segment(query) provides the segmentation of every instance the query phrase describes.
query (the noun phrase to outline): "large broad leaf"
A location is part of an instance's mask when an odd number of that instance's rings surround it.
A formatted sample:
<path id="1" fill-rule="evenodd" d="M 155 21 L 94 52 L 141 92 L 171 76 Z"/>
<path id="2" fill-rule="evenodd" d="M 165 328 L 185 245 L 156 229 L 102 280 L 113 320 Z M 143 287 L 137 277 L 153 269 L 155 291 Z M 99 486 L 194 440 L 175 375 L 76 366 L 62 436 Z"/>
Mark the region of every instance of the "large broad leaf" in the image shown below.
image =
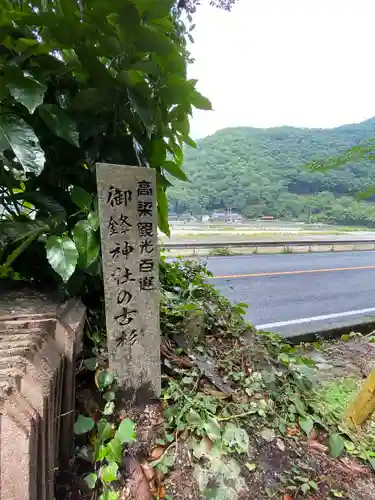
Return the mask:
<path id="1" fill-rule="evenodd" d="M 154 19 L 163 18 L 169 14 L 171 9 L 175 2 L 175 0 L 157 0 L 159 1 L 151 0 L 133 0 L 134 5 L 135 4 L 140 15 L 148 18 L 149 19 Z"/>
<path id="2" fill-rule="evenodd" d="M 47 240 L 46 244 L 47 258 L 52 268 L 60 275 L 64 282 L 67 282 L 73 273 L 76 267 L 78 259 L 78 251 L 73 241 L 67 236 L 50 236 Z"/>
<path id="3" fill-rule="evenodd" d="M 344 438 L 339 434 L 338 433 L 334 433 L 330 435 L 329 440 L 328 442 L 331 455 L 336 458 L 340 455 L 344 448 L 345 444 Z"/>
<path id="4" fill-rule="evenodd" d="M 299 418 L 299 424 L 302 430 L 303 430 L 308 436 L 313 429 L 314 425 L 314 423 L 312 419 L 308 417 L 304 418 L 300 417 L 302 418 Z"/>
<path id="5" fill-rule="evenodd" d="M 33 78 L 32 76 L 17 70 L 13 69 L 11 71 L 7 71 L 6 74 L 7 86 L 14 99 L 24 105 L 28 109 L 30 113 L 33 113 L 37 107 L 43 103 L 45 93 L 47 89 L 46 85 Z"/>
<path id="6" fill-rule="evenodd" d="M 42 171 L 45 163 L 45 156 L 38 139 L 33 130 L 24 120 L 17 116 L 9 113 L 0 114 L 0 152 L 8 149 L 12 150 L 18 160 L 26 172 L 32 172 L 37 175 Z"/>
<path id="7" fill-rule="evenodd" d="M 119 440 L 114 438 L 110 441 L 109 442 L 107 448 L 108 449 L 107 454 L 107 459 L 110 461 L 120 462 L 122 458 L 122 450 L 123 446 Z"/>
<path id="8" fill-rule="evenodd" d="M 74 433 L 77 435 L 83 434 L 88 432 L 92 430 L 94 426 L 95 423 L 93 419 L 89 417 L 85 417 L 84 415 L 80 414 L 79 414 L 76 421 L 74 425 Z"/>
<path id="9" fill-rule="evenodd" d="M 92 196 L 86 190 L 79 186 L 74 186 L 71 192 L 71 198 L 74 203 L 82 210 L 87 211 L 89 211 L 92 203 Z"/>
<path id="10" fill-rule="evenodd" d="M 44 104 L 38 108 L 38 112 L 43 120 L 53 133 L 75 146 L 79 148 L 79 136 L 76 124 L 65 111 L 56 105 L 50 104 Z"/>
<path id="11" fill-rule="evenodd" d="M 167 161 L 163 163 L 162 168 L 163 168 L 168 171 L 171 175 L 181 180 L 185 181 L 189 180 L 188 179 L 185 173 L 180 167 L 180 166 L 175 163 L 171 161 Z"/>
<path id="12" fill-rule="evenodd" d="M 10 242 L 15 242 L 29 237 L 33 235 L 36 237 L 44 232 L 46 232 L 51 228 L 46 222 L 42 220 L 37 219 L 35 220 L 25 221 L 3 220 L 0 221 L 0 246 L 4 246 Z"/>
<path id="13" fill-rule="evenodd" d="M 193 90 L 192 94 L 191 95 L 191 104 L 198 109 L 207 110 L 212 110 L 212 105 L 210 101 L 196 90 Z"/>
<path id="14" fill-rule="evenodd" d="M 157 191 L 158 213 L 158 224 L 162 232 L 164 232 L 170 238 L 170 231 L 168 219 L 168 201 L 166 196 L 165 189 L 159 187 Z"/>
<path id="15" fill-rule="evenodd" d="M 104 465 L 100 468 L 99 473 L 102 481 L 107 484 L 113 482 L 111 481 L 116 481 L 117 477 L 118 466 L 115 462 L 111 462 L 107 465 Z"/>
<path id="16" fill-rule="evenodd" d="M 95 486 L 98 478 L 96 473 L 90 473 L 83 477 L 89 489 L 94 489 Z"/>
<path id="17" fill-rule="evenodd" d="M 133 421 L 127 418 L 123 420 L 122 420 L 115 434 L 115 439 L 117 439 L 120 443 L 124 444 L 125 443 L 129 443 L 134 442 L 136 438 L 135 425 Z"/>
<path id="18" fill-rule="evenodd" d="M 80 268 L 85 269 L 89 267 L 97 258 L 99 254 L 100 244 L 97 232 L 93 230 L 88 221 L 86 220 L 82 220 L 77 223 L 74 229 L 74 242 L 78 251 L 79 255 L 78 263 Z"/>
<path id="19" fill-rule="evenodd" d="M 10 201 L 29 202 L 33 205 L 39 209 L 39 214 L 44 215 L 51 215 L 59 219 L 66 219 L 66 212 L 62 205 L 55 200 L 51 197 L 41 193 L 38 191 L 26 191 L 11 195 L 6 199 Z"/>

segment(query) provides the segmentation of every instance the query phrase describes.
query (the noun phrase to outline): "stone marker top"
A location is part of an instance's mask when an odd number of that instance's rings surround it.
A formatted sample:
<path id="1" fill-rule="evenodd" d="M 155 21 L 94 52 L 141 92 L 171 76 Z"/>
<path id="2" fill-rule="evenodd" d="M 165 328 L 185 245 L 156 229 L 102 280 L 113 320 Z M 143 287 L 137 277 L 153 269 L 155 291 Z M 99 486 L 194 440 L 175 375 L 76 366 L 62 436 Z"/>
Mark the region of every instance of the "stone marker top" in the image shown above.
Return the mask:
<path id="1" fill-rule="evenodd" d="M 157 232 L 156 175 L 154 169 L 105 164 L 97 164 L 97 178 L 105 300 L 107 337 L 110 369 L 116 374 L 119 381 L 128 394 L 144 399 L 160 394 L 161 377 L 160 372 L 159 290 L 158 273 L 159 258 Z"/>

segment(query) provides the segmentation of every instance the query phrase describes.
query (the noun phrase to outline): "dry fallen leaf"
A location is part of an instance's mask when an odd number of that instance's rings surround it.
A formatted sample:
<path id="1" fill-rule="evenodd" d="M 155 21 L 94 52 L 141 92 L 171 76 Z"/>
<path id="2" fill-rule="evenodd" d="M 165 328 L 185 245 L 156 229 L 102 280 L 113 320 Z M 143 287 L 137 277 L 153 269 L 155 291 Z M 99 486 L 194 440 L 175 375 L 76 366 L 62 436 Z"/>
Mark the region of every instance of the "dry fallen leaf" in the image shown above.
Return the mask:
<path id="1" fill-rule="evenodd" d="M 130 477 L 130 488 L 132 496 L 135 500 L 152 500 L 152 494 L 150 490 L 149 484 L 146 478 L 142 468 L 138 461 L 134 457 L 126 456 L 123 461 L 125 469 Z"/>
<path id="2" fill-rule="evenodd" d="M 165 486 L 161 486 L 159 489 L 159 498 L 160 500 L 164 500 L 166 495 L 166 491 Z"/>
<path id="3" fill-rule="evenodd" d="M 309 447 L 313 449 L 321 452 L 325 452 L 328 451 L 328 447 L 319 442 L 315 440 L 310 440 L 308 444 L 309 444 Z"/>
<path id="4" fill-rule="evenodd" d="M 283 498 L 283 500 L 293 500 L 293 497 L 290 495 L 289 494 L 285 494 Z"/>
<path id="5" fill-rule="evenodd" d="M 163 455 L 165 448 L 161 446 L 160 446 L 153 449 L 150 454 L 150 458 L 154 461 L 155 460 L 157 460 Z"/>
<path id="6" fill-rule="evenodd" d="M 358 464 L 353 461 L 350 460 L 346 457 L 340 459 L 343 464 L 352 472 L 362 474 L 368 474 L 369 472 L 369 470 L 365 467 Z"/>
<path id="7" fill-rule="evenodd" d="M 142 469 L 146 478 L 150 483 L 153 478 L 154 478 L 155 474 L 155 472 L 153 468 L 147 461 L 143 461 L 141 464 Z"/>
<path id="8" fill-rule="evenodd" d="M 289 436 L 293 436 L 297 434 L 298 434 L 299 431 L 298 431 L 297 427 L 289 427 L 287 430 L 287 435 Z"/>

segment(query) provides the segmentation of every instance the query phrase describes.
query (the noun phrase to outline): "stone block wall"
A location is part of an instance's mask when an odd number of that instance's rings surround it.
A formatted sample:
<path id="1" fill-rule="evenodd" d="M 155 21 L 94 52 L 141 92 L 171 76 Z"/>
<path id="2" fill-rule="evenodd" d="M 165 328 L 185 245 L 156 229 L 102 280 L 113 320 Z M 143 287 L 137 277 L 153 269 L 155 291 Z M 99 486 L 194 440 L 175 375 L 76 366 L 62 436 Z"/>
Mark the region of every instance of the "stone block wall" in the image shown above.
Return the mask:
<path id="1" fill-rule="evenodd" d="M 85 308 L 78 300 L 71 300 L 63 304 L 56 298 L 31 290 L 22 289 L 5 292 L 0 295 L 0 500 L 52 500 L 54 496 L 54 475 L 59 466 L 65 467 L 72 453 L 75 398 L 75 368 L 76 356 L 81 347 L 85 315 Z"/>

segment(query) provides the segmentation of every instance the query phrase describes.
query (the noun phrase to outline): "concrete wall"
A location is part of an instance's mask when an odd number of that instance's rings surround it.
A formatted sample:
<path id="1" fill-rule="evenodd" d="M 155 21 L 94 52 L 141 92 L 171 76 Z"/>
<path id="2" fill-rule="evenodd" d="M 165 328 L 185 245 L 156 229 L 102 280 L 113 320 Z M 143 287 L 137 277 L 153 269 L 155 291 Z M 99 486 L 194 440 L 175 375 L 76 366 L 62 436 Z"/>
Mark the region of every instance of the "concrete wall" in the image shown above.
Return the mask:
<path id="1" fill-rule="evenodd" d="M 54 474 L 59 466 L 66 466 L 72 453 L 75 398 L 75 368 L 76 356 L 81 347 L 85 315 L 85 308 L 79 301 L 71 300 L 64 304 L 54 297 L 27 289 L 3 292 L 0 297 L 0 500 L 52 500 L 54 496 Z"/>

